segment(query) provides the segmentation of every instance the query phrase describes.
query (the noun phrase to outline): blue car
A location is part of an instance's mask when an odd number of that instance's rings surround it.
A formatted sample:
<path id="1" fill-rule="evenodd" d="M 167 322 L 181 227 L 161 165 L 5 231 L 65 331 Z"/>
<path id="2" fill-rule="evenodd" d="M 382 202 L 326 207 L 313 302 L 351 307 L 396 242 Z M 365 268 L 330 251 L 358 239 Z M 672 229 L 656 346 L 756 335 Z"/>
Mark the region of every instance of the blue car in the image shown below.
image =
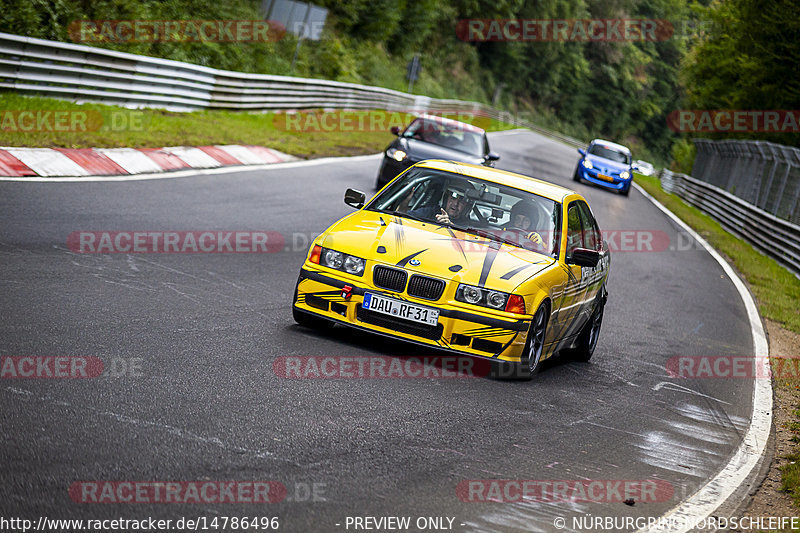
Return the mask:
<path id="1" fill-rule="evenodd" d="M 628 196 L 633 179 L 633 169 L 631 151 L 624 146 L 608 141 L 600 139 L 594 139 L 587 148 L 578 150 L 582 157 L 579 161 L 573 177 L 574 181 L 579 182 L 583 180 L 620 192 L 623 196 Z"/>

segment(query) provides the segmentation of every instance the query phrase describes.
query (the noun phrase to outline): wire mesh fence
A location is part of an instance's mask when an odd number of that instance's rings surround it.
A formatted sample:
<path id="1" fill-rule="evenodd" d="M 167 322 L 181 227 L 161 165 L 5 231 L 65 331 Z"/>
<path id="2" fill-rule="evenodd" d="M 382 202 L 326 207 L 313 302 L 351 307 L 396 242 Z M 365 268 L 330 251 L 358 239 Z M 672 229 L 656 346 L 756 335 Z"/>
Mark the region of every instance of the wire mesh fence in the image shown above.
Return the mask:
<path id="1" fill-rule="evenodd" d="M 697 153 L 692 172 L 693 177 L 722 189 L 751 204 L 777 217 L 800 225 L 800 149 L 762 141 L 733 140 L 715 141 L 704 139 L 694 139 Z"/>

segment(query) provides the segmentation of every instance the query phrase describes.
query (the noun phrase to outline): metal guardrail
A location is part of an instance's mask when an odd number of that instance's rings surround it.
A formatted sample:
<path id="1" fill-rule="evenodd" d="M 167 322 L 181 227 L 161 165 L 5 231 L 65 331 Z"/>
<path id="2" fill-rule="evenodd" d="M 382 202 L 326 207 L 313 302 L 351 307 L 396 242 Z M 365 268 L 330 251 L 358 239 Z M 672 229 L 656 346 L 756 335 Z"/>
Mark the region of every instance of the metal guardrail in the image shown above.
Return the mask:
<path id="1" fill-rule="evenodd" d="M 733 140 L 715 141 L 704 139 L 695 139 L 697 154 L 692 171 L 692 176 L 726 191 L 767 212 L 796 224 L 800 224 L 800 149 L 762 141 Z"/>
<path id="2" fill-rule="evenodd" d="M 800 277 L 800 226 L 777 217 L 757 207 L 718 187 L 683 174 L 675 174 L 663 168 L 660 175 L 663 190 L 677 195 L 714 218 L 729 232 L 751 243 L 755 248 L 779 261 Z"/>
<path id="3" fill-rule="evenodd" d="M 74 44 L 0 33 L 0 89 L 67 99 L 80 102 L 89 101 L 136 108 L 147 107 L 163 108 L 173 111 L 192 111 L 206 109 L 219 109 L 249 111 L 270 111 L 316 109 L 378 109 L 390 111 L 452 113 L 467 112 L 524 127 L 574 146 L 585 146 L 586 143 L 518 119 L 508 112 L 475 102 L 418 96 L 379 87 L 325 80 L 227 71 L 192 64 Z"/>

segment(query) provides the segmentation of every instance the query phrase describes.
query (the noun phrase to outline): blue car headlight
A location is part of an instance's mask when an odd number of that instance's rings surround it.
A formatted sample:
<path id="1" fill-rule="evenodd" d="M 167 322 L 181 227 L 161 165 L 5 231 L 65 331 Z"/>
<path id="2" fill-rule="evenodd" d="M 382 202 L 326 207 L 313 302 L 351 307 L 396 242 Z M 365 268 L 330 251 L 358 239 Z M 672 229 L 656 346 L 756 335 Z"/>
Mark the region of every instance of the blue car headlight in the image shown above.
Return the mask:
<path id="1" fill-rule="evenodd" d="M 587 159 L 585 159 L 582 161 L 582 165 L 587 169 L 592 169 L 593 167 L 593 165 L 591 161 Z"/>
<path id="2" fill-rule="evenodd" d="M 630 179 L 630 174 L 628 171 L 624 171 L 620 173 L 620 178 L 624 180 L 627 180 L 629 177 Z"/>

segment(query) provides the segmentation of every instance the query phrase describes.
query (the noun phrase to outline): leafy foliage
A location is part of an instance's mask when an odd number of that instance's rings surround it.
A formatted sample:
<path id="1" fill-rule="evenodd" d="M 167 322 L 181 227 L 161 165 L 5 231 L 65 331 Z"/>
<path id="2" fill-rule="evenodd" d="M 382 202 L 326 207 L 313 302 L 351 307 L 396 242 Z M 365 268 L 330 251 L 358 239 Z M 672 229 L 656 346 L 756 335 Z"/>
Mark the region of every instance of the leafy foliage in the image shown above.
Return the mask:
<path id="1" fill-rule="evenodd" d="M 800 101 L 800 5 L 794 0 L 778 0 L 767 3 L 750 0 L 625 0 L 316 0 L 330 12 L 322 40 L 301 42 L 295 69 L 290 68 L 298 40 L 292 35 L 272 43 L 98 43 L 103 47 L 201 64 L 223 69 L 325 78 L 406 90 L 405 69 L 413 54 L 420 54 L 423 70 L 413 92 L 439 98 L 456 98 L 495 103 L 544 125 L 558 125 L 564 132 L 585 138 L 601 136 L 629 144 L 640 154 L 649 155 L 658 162 L 668 161 L 680 136 L 667 127 L 667 116 L 677 109 L 798 109 Z M 0 31 L 69 42 L 68 26 L 74 20 L 143 19 L 261 19 L 258 0 L 143 0 L 0 0 Z M 668 21 L 674 31 L 655 40 L 629 41 L 587 41 L 465 42 L 455 33 L 459 21 L 474 19 L 643 19 Z M 786 144 L 797 144 L 797 135 L 789 139 L 784 135 L 760 136 Z M 690 156 L 685 137 L 674 150 L 683 157 Z"/>

